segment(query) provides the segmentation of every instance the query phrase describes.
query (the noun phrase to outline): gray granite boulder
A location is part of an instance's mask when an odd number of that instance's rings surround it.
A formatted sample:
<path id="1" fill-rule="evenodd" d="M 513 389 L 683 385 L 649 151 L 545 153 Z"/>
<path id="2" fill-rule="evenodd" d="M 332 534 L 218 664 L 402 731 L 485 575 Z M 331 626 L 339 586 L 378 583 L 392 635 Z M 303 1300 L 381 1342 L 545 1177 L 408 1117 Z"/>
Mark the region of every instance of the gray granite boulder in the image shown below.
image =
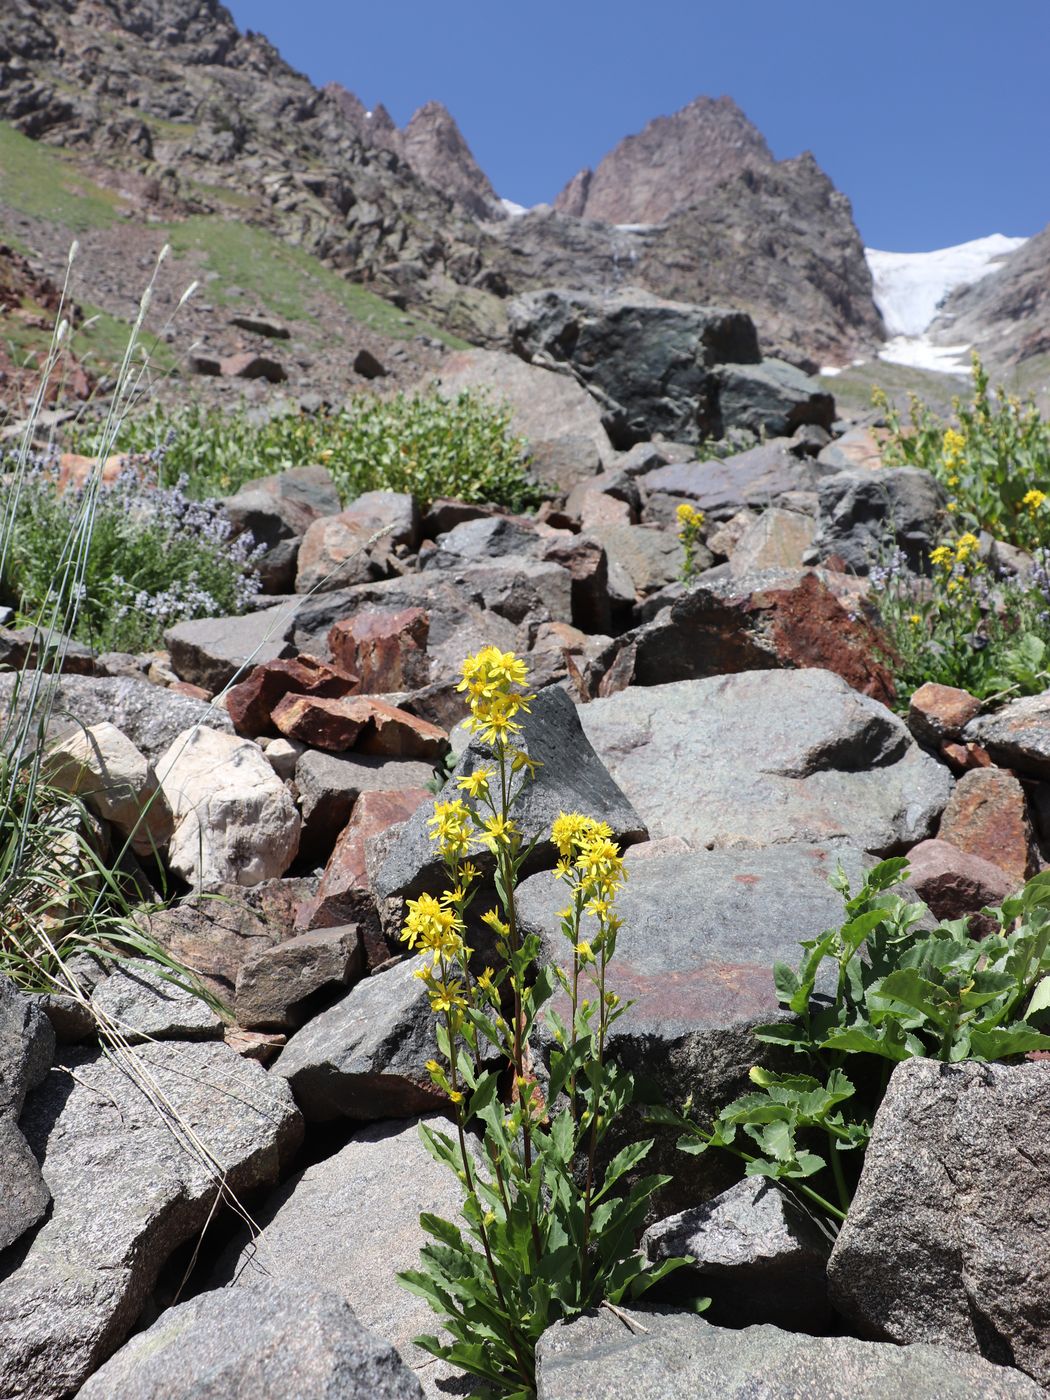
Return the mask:
<path id="1" fill-rule="evenodd" d="M 831 1329 L 834 1316 L 827 1298 L 826 1264 L 834 1239 L 833 1232 L 806 1207 L 801 1199 L 765 1177 L 746 1177 L 715 1198 L 651 1225 L 643 1236 L 642 1246 L 651 1262 L 689 1255 L 696 1263 L 669 1276 L 676 1289 L 687 1288 L 695 1295 L 710 1294 L 711 1302 L 704 1318 L 713 1324 L 736 1327 L 767 1322 L 790 1331 L 818 1333 Z"/>
<path id="2" fill-rule="evenodd" d="M 325 1122 L 340 1117 L 368 1120 L 416 1115 L 439 1108 L 444 1097 L 434 1088 L 425 1064 L 437 1054 L 433 1016 L 424 985 L 415 974 L 422 961 L 415 957 L 360 982 L 334 1006 L 318 1015 L 289 1039 L 273 1071 L 287 1080 L 307 1121 Z"/>
<path id="3" fill-rule="evenodd" d="M 978 743 L 987 749 L 997 763 L 1014 769 L 1022 775 L 1050 779 L 1050 690 L 1037 695 L 1023 697 L 1012 701 L 992 713 L 975 718 L 965 726 L 963 737 L 966 741 Z"/>
<path id="4" fill-rule="evenodd" d="M 225 1174 L 228 1190 L 240 1194 L 275 1183 L 301 1138 L 303 1125 L 286 1083 L 217 1042 L 169 1042 L 136 1047 L 133 1057 L 109 1058 L 94 1050 L 69 1050 L 28 1101 L 20 1122 L 53 1197 L 53 1211 L 0 1283 L 0 1394 L 15 1400 L 56 1400 L 71 1394 L 130 1331 L 160 1270 L 173 1251 L 202 1228 L 213 1208 L 217 1190 L 215 1168 L 206 1165 L 179 1124 L 189 1125 Z M 164 1114 L 149 1096 L 160 1092 L 170 1106 Z"/>
<path id="5" fill-rule="evenodd" d="M 236 1395 L 258 1400 L 418 1400 L 423 1391 L 394 1348 L 361 1325 L 346 1300 L 332 1293 L 274 1281 L 253 1290 L 222 1289 L 205 1293 L 165 1311 L 148 1330 L 134 1337 L 89 1380 L 79 1393 L 82 1400 L 227 1400 Z"/>
<path id="6" fill-rule="evenodd" d="M 174 672 L 183 680 L 215 692 L 221 691 L 241 671 L 263 663 L 295 655 L 295 650 L 288 638 L 293 624 L 292 610 L 285 604 L 242 615 L 191 620 L 176 624 L 164 633 Z"/>
<path id="7" fill-rule="evenodd" d="M 300 933 L 272 948 L 265 949 L 242 965 L 237 975 L 235 1001 L 237 1023 L 244 1028 L 276 1031 L 293 1029 L 303 1024 L 360 975 L 364 960 L 364 951 L 359 926 L 348 924 Z"/>
<path id="8" fill-rule="evenodd" d="M 1050 1148 L 1045 1127 L 1050 1096 L 1050 1063 L 944 1065 L 927 1060 L 910 1060 L 896 1067 L 878 1114 L 854 1201 L 828 1266 L 834 1306 L 866 1334 L 895 1342 L 940 1342 L 1021 1368 L 1045 1386 L 1050 1385 L 1050 1262 L 1045 1245 L 1050 1210 Z"/>
<path id="9" fill-rule="evenodd" d="M 549 838 L 551 825 L 560 812 L 577 810 L 607 822 L 620 842 L 627 845 L 645 837 L 645 825 L 596 755 L 580 724 L 587 708 L 578 712 L 567 692 L 551 686 L 537 694 L 529 714 L 523 714 L 521 741 L 539 765 L 535 781 L 528 783 L 512 811 L 526 843 L 539 839 L 529 865 L 533 869 L 554 864 L 555 852 Z M 429 837 L 427 822 L 433 811 L 425 804 L 405 824 L 376 877 L 375 892 L 380 899 L 413 895 L 442 881 L 444 868 Z M 461 795 L 456 783 L 457 779 L 492 761 L 488 749 L 473 740 L 459 759 L 438 800 Z M 481 868 L 491 868 L 491 858 L 484 850 L 475 860 Z"/>
<path id="10" fill-rule="evenodd" d="M 696 1315 L 657 1308 L 620 1308 L 621 1316 L 605 1311 L 550 1328 L 541 1338 L 537 1350 L 537 1400 L 716 1400 L 906 1400 L 1039 1400 L 1046 1393 L 1022 1373 L 946 1347 L 923 1345 L 899 1347 L 842 1337 L 811 1337 L 764 1325 L 735 1330 L 717 1328 Z"/>
<path id="11" fill-rule="evenodd" d="M 775 359 L 764 359 L 759 365 L 726 365 L 718 371 L 718 399 L 722 430 L 745 429 L 759 436 L 791 436 L 801 425 L 816 425 L 828 431 L 836 416 L 834 398 L 816 381 L 791 364 Z"/>
<path id="12" fill-rule="evenodd" d="M 453 1172 L 433 1160 L 420 1140 L 417 1121 L 406 1123 L 380 1123 L 365 1129 L 338 1151 L 285 1183 L 255 1215 L 262 1232 L 253 1243 L 246 1238 L 232 1247 L 219 1263 L 214 1282 L 253 1292 L 275 1276 L 292 1285 L 334 1292 L 346 1298 L 360 1321 L 396 1347 L 408 1366 L 418 1375 L 428 1395 L 448 1394 L 436 1384 L 453 1373 L 413 1344 L 412 1337 L 440 1330 L 438 1320 L 423 1300 L 404 1289 L 395 1278 L 399 1271 L 418 1267 L 420 1249 L 426 1238 L 418 1223 L 423 1210 L 455 1221 L 462 1203 L 462 1189 Z M 448 1130 L 444 1120 L 433 1120 L 432 1127 Z"/>
<path id="13" fill-rule="evenodd" d="M 891 852 L 927 837 L 950 796 L 953 781 L 947 769 L 918 747 L 904 724 L 882 704 L 858 693 L 829 670 L 753 671 L 630 689 L 580 707 L 580 722 L 595 751 L 655 837 L 678 835 L 695 847 L 765 846 L 782 842 L 844 841 L 874 853 Z"/>
<path id="14" fill-rule="evenodd" d="M 203 999 L 159 974 L 150 962 L 139 960 L 118 965 L 94 987 L 91 998 L 92 1011 L 104 1022 L 116 1028 L 129 1044 L 146 1040 L 188 1040 L 221 1039 L 223 1034 L 223 1020 Z"/>
<path id="15" fill-rule="evenodd" d="M 54 682 L 54 707 L 48 729 L 48 739 L 57 739 L 86 726 L 110 721 L 151 761 L 159 757 L 179 734 L 197 724 L 232 733 L 232 725 L 224 709 L 150 683 L 143 678 L 63 675 Z M 15 676 L 0 673 L 0 711 L 8 712 L 13 704 Z"/>
<path id="16" fill-rule="evenodd" d="M 930 471 L 913 467 L 895 467 L 835 473 L 820 485 L 818 531 L 813 547 L 820 559 L 838 558 L 848 571 L 865 574 L 896 547 L 902 550 L 912 568 L 921 568 L 936 540 L 946 500 L 945 490 Z"/>
<path id="17" fill-rule="evenodd" d="M 42 1081 L 50 1069 L 55 1049 L 55 1032 L 41 1005 L 21 993 L 9 979 L 0 975 L 0 1252 L 15 1241 L 44 1216 L 51 1199 L 37 1162 L 17 1125 L 27 1093 Z"/>

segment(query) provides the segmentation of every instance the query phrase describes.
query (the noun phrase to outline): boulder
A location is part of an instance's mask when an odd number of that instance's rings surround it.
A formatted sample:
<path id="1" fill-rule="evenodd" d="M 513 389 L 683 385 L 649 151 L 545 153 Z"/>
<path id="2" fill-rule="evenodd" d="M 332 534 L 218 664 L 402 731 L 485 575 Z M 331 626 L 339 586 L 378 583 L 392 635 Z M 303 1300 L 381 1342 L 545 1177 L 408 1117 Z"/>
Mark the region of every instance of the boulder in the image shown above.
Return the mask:
<path id="1" fill-rule="evenodd" d="M 358 925 L 346 925 L 301 933 L 271 948 L 265 949 L 240 965 L 236 981 L 235 1010 L 238 1024 L 244 1028 L 274 1031 L 294 1029 L 302 1024 L 339 990 L 346 987 L 360 975 L 363 962 L 363 950 Z"/>
<path id="2" fill-rule="evenodd" d="M 50 1193 L 42 1178 L 37 1161 L 16 1124 L 28 1092 L 43 1080 L 50 1068 L 55 1049 L 55 1033 L 41 1006 L 21 993 L 9 979 L 0 975 L 0 1252 L 15 1241 L 43 1217 L 50 1203 Z"/>
<path id="3" fill-rule="evenodd" d="M 435 1017 L 430 1008 L 426 988 L 417 975 L 424 962 L 413 957 L 361 981 L 334 1006 L 314 1018 L 289 1039 L 273 1071 L 287 1080 L 307 1122 L 328 1122 L 341 1117 L 363 1121 L 408 1117 L 442 1108 L 445 1096 L 433 1086 L 425 1064 L 436 1056 Z"/>
<path id="4" fill-rule="evenodd" d="M 430 666 L 426 651 L 430 620 L 422 608 L 409 608 L 396 611 L 369 609 L 335 624 L 328 636 L 329 649 L 337 664 L 360 678 L 361 693 L 386 693 L 423 688 L 430 682 Z"/>
<path id="5" fill-rule="evenodd" d="M 1050 1063 L 1006 1064 L 964 1063 L 949 1065 L 916 1058 L 896 1066 L 876 1119 L 855 1197 L 829 1263 L 831 1299 L 844 1316 L 868 1335 L 901 1343 L 930 1342 L 958 1348 L 1024 1370 L 1043 1386 L 1050 1384 L 1050 1265 L 1044 1245 L 1050 1203 L 1050 1164 L 1045 1129 L 1046 1102 L 1050 1091 Z"/>
<path id="6" fill-rule="evenodd" d="M 901 721 L 880 703 L 858 693 L 829 670 L 753 672 L 630 689 L 581 707 L 579 717 L 589 742 L 655 837 L 681 835 L 695 848 L 767 846 L 784 842 L 846 841 L 876 854 L 896 850 L 927 837 L 949 797 L 953 782 L 946 768 L 920 750 Z"/>
<path id="7" fill-rule="evenodd" d="M 1018 884 L 999 866 L 976 855 L 965 853 L 944 839 L 929 839 L 919 843 L 908 852 L 909 868 L 907 884 L 941 921 L 977 914 L 983 907 L 998 905 L 1017 890 Z"/>
<path id="8" fill-rule="evenodd" d="M 860 614 L 854 614 L 819 574 L 805 571 L 739 579 L 731 577 L 698 582 L 669 594 L 670 604 L 641 626 L 623 635 L 619 650 L 633 649 L 632 679 L 636 685 L 654 685 L 759 670 L 787 668 L 819 668 L 835 673 L 854 689 L 885 703 L 894 700 L 893 676 L 880 657 L 878 634 Z M 656 607 L 662 598 L 653 596 L 649 606 Z"/>
<path id="9" fill-rule="evenodd" d="M 724 366 L 718 373 L 718 402 L 722 433 L 742 429 L 764 437 L 792 436 L 801 425 L 814 425 L 829 430 L 836 417 L 835 400 L 818 383 L 793 365 L 777 359 L 765 359 L 759 364 Z"/>
<path id="10" fill-rule="evenodd" d="M 226 709 L 237 733 L 252 738 L 273 732 L 272 711 L 287 694 L 306 695 L 327 698 L 339 698 L 355 692 L 360 687 L 357 675 L 340 664 L 333 666 L 307 654 L 296 657 L 272 661 L 254 667 L 247 677 L 231 688 L 226 697 Z"/>
<path id="11" fill-rule="evenodd" d="M 822 482 L 819 488 L 819 529 L 814 545 L 818 558 L 842 561 L 836 566 L 858 574 L 866 574 L 896 547 L 902 551 L 911 569 L 922 571 L 941 526 L 946 498 L 943 487 L 932 473 L 914 466 L 839 472 Z"/>
<path id="12" fill-rule="evenodd" d="M 689 1094 L 701 1120 L 709 1119 L 729 1100 L 748 1089 L 748 1070 L 769 1053 L 752 1035 L 753 1027 L 782 1017 L 771 973 L 775 960 L 798 965 L 800 941 L 843 923 L 842 898 L 827 882 L 840 863 L 856 886 L 869 859 L 849 846 L 787 844 L 767 849 L 647 853 L 644 846 L 626 855 L 629 877 L 615 904 L 623 923 L 606 985 L 633 1005 L 614 1023 L 609 1053 L 655 1088 L 660 1101 L 679 1106 Z M 728 1154 L 707 1154 L 694 1160 L 673 1150 L 673 1139 L 663 1136 L 646 1169 L 671 1171 L 675 1179 L 661 1198 L 664 1209 L 681 1209 L 727 1186 L 739 1172 Z M 570 953 L 557 917 L 565 902 L 565 886 L 544 871 L 524 881 L 517 894 L 519 927 L 542 938 L 542 957 L 564 964 Z"/>
<path id="13" fill-rule="evenodd" d="M 984 746 L 996 763 L 1013 768 L 1022 775 L 1050 779 L 1050 689 L 1038 695 L 1025 697 L 1011 701 L 993 713 L 977 717 L 968 723 L 963 732 L 964 740 Z"/>
<path id="14" fill-rule="evenodd" d="M 147 856 L 164 849 L 172 831 L 172 815 L 167 802 L 159 790 L 153 766 L 128 738 L 112 724 L 104 722 L 74 731 L 51 749 L 48 759 L 48 780 L 61 790 L 78 795 L 92 812 L 131 840 L 131 847 L 136 853 Z"/>
<path id="15" fill-rule="evenodd" d="M 469 349 L 445 356 L 437 386 L 443 394 L 454 395 L 464 391 L 485 391 L 510 409 L 510 431 L 526 440 L 534 476 L 562 491 L 569 491 L 579 478 L 593 474 L 603 462 L 609 462 L 616 456 L 602 422 L 601 409 L 572 376 L 529 364 L 517 356 L 493 350 Z"/>
<path id="16" fill-rule="evenodd" d="M 16 672 L 26 667 L 36 668 L 44 657 L 44 669 L 64 674 L 89 676 L 99 674 L 98 661 L 90 647 L 64 635 L 51 635 L 35 626 L 24 626 L 16 629 L 0 625 L 0 668 Z"/>
<path id="17" fill-rule="evenodd" d="M 271 383 L 280 383 L 287 379 L 287 373 L 280 362 L 269 356 L 261 355 L 251 351 L 245 351 L 224 358 L 219 361 L 219 374 L 228 378 L 261 379 Z"/>
<path id="18" fill-rule="evenodd" d="M 980 713 L 981 702 L 967 691 L 927 681 L 912 694 L 909 704 L 907 723 L 916 739 L 936 749 L 943 743 L 958 741 L 966 725 Z"/>
<path id="19" fill-rule="evenodd" d="M 629 578 L 632 591 L 636 597 L 645 598 L 679 578 L 683 561 L 682 545 L 675 532 L 655 526 L 638 526 L 622 522 L 591 526 L 588 533 L 603 546 L 610 566 L 619 566 Z"/>
<path id="20" fill-rule="evenodd" d="M 599 296 L 554 288 L 525 293 L 511 303 L 508 312 L 509 328 L 518 353 L 529 359 L 539 355 L 564 363 L 606 406 L 606 425 L 616 446 L 625 448 L 659 434 L 676 441 L 695 443 L 719 432 L 718 383 L 711 367 L 726 363 L 757 363 L 760 359 L 754 325 L 745 313 L 669 301 L 633 287 Z"/>
<path id="21" fill-rule="evenodd" d="M 392 611 L 420 606 L 429 616 L 428 651 L 432 681 L 458 679 L 463 657 L 489 644 L 511 651 L 528 649 L 515 624 L 486 609 L 484 597 L 472 595 L 456 584 L 452 576 L 436 570 L 320 594 L 303 601 L 296 610 L 294 640 L 300 651 L 309 651 L 320 656 L 328 655 L 327 638 L 334 624 L 372 606 Z"/>
<path id="22" fill-rule="evenodd" d="M 616 1314 L 602 1310 L 546 1330 L 537 1346 L 537 1394 L 540 1400 L 690 1400 L 710 1396 L 725 1400 L 889 1400 L 1038 1400 L 1042 1390 L 1019 1372 L 943 1346 L 894 1347 L 847 1337 L 813 1337 L 763 1325 L 734 1330 L 717 1327 L 692 1314 L 656 1307 L 621 1307 Z"/>
<path id="23" fill-rule="evenodd" d="M 424 793 L 434 773 L 430 763 L 408 759 L 391 759 L 363 754 L 333 754 L 307 749 L 296 762 L 295 777 L 302 819 L 300 854 L 308 860 L 328 861 L 335 840 L 349 820 L 355 804 L 362 793 L 413 790 Z"/>
<path id="24" fill-rule="evenodd" d="M 671 464 L 657 468 L 640 478 L 645 497 L 645 520 L 664 525 L 673 525 L 676 505 L 685 500 L 703 511 L 709 521 L 729 520 L 745 508 L 766 509 L 788 492 L 813 489 L 820 476 L 813 465 L 794 456 L 784 441 L 775 439 L 722 459 Z"/>
<path id="25" fill-rule="evenodd" d="M 145 678 L 62 676 L 52 683 L 54 699 L 47 732 L 49 740 L 58 740 L 84 726 L 111 723 L 151 762 L 166 751 L 175 738 L 194 725 L 205 725 L 216 730 L 232 732 L 230 719 L 222 708 L 149 684 Z M 0 708 L 9 714 L 14 714 L 14 676 L 0 673 Z M 35 679 L 35 673 L 26 673 L 19 709 Z"/>
<path id="26" fill-rule="evenodd" d="M 538 841 L 530 862 L 531 869 L 554 864 L 555 852 L 550 840 L 550 826 L 560 811 L 578 810 L 608 823 L 618 841 L 626 845 L 645 837 L 642 821 L 597 757 L 583 730 L 574 704 L 565 691 L 553 686 L 537 694 L 529 714 L 521 715 L 522 732 L 518 739 L 538 765 L 536 780 L 526 785 L 512 812 L 526 844 Z M 431 811 L 424 806 L 409 818 L 377 875 L 374 889 L 380 899 L 413 895 L 441 883 L 445 868 L 436 854 L 427 824 Z M 447 800 L 460 794 L 456 780 L 492 760 L 488 749 L 475 740 L 466 747 L 437 800 Z M 492 859 L 484 849 L 475 859 L 481 869 L 491 869 Z"/>
<path id="27" fill-rule="evenodd" d="M 255 743 L 202 726 L 179 736 L 157 764 L 158 781 L 174 816 L 174 831 L 167 855 L 172 869 L 188 883 L 201 887 L 225 881 L 246 887 L 283 875 L 297 854 L 301 820 L 293 799 Z"/>
<path id="28" fill-rule="evenodd" d="M 142 1044 L 131 1057 L 90 1050 L 66 1050 L 58 1066 L 28 1100 L 21 1123 L 53 1197 L 52 1213 L 0 1284 L 0 1394 L 23 1400 L 57 1400 L 74 1392 L 128 1334 L 171 1252 L 202 1230 L 211 1215 L 219 1186 L 215 1170 L 225 1172 L 225 1189 L 241 1197 L 251 1190 L 274 1185 L 302 1137 L 302 1123 L 286 1084 L 217 1042 Z M 171 1122 L 189 1123 L 210 1154 L 210 1163 Z M 159 1094 L 167 1104 L 164 1113 L 151 1099 Z"/>
<path id="29" fill-rule="evenodd" d="M 273 1280 L 252 1290 L 222 1289 L 205 1293 L 165 1311 L 152 1326 L 129 1341 L 79 1391 L 82 1400 L 230 1400 L 230 1396 L 251 1394 L 253 1400 L 283 1400 L 308 1396 L 316 1400 L 422 1400 L 423 1391 L 394 1348 L 361 1325 L 346 1300 L 332 1293 Z"/>
<path id="30" fill-rule="evenodd" d="M 400 545 L 411 550 L 417 546 L 419 535 L 419 513 L 414 499 L 405 493 L 378 490 L 362 493 L 340 514 L 316 520 L 306 531 L 299 550 L 296 584 L 296 592 L 330 591 L 388 576 L 391 571 L 388 560 L 391 550 Z"/>
<path id="31" fill-rule="evenodd" d="M 288 640 L 293 615 L 286 606 L 277 606 L 240 616 L 196 619 L 179 623 L 165 631 L 165 642 L 170 654 L 172 667 L 180 679 L 202 686 L 213 693 L 220 692 L 243 671 L 247 673 L 252 666 L 294 655 L 294 648 Z"/>
<path id="32" fill-rule="evenodd" d="M 712 1324 L 735 1327 L 767 1322 L 790 1331 L 816 1333 L 831 1329 L 834 1317 L 827 1298 L 826 1264 L 835 1238 L 831 1229 L 802 1204 L 802 1198 L 781 1189 L 775 1182 L 763 1177 L 746 1177 L 715 1198 L 649 1226 L 640 1245 L 652 1263 L 688 1255 L 696 1262 L 671 1277 L 677 1289 L 686 1288 L 699 1297 L 709 1293 L 712 1302 L 704 1317 Z"/>
<path id="33" fill-rule="evenodd" d="M 119 965 L 97 983 L 91 995 L 91 1008 L 102 1024 L 115 1028 L 129 1045 L 149 1040 L 189 1040 L 222 1039 L 224 1022 L 206 1001 L 161 975 L 152 963 L 145 960 L 134 960 Z"/>
<path id="34" fill-rule="evenodd" d="M 772 507 L 765 511 L 746 529 L 742 531 L 730 555 L 730 570 L 733 578 L 744 578 L 764 570 L 799 569 L 814 539 L 815 523 L 809 516 L 793 511 Z"/>
<path id="35" fill-rule="evenodd" d="M 358 695 L 335 699 L 289 694 L 274 707 L 272 721 L 284 735 L 318 748 L 337 753 L 353 748 L 374 756 L 408 759 L 425 759 L 436 763 L 448 750 L 448 737 L 445 731 L 401 709 L 371 696 Z"/>
<path id="36" fill-rule="evenodd" d="M 425 1301 L 406 1291 L 395 1278 L 398 1271 L 419 1268 L 419 1250 L 426 1239 L 418 1223 L 423 1210 L 455 1221 L 462 1202 L 462 1190 L 454 1173 L 431 1158 L 420 1139 L 416 1122 L 376 1124 L 355 1135 L 344 1147 L 286 1183 L 254 1215 L 262 1231 L 254 1242 L 246 1236 L 220 1262 L 215 1281 L 254 1293 L 275 1275 L 291 1285 L 309 1289 L 321 1287 L 345 1297 L 360 1321 L 396 1347 L 407 1365 L 420 1376 L 428 1395 L 448 1393 L 436 1387 L 454 1372 L 412 1343 L 415 1336 L 436 1331 L 439 1323 Z M 449 1125 L 438 1118 L 431 1125 L 445 1131 Z"/>
<path id="37" fill-rule="evenodd" d="M 1014 774 L 996 767 L 981 767 L 965 772 L 959 778 L 942 815 L 938 836 L 966 854 L 978 857 L 999 867 L 1017 889 L 1039 869 L 1039 858 L 1024 789 Z"/>

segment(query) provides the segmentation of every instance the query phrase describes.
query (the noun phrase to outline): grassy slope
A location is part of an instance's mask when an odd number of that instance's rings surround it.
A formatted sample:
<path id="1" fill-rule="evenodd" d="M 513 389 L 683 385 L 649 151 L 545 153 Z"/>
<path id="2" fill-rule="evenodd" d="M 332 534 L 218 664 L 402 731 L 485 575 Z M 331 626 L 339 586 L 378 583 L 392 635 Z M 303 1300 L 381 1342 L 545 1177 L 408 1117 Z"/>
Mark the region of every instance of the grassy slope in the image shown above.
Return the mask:
<path id="1" fill-rule="evenodd" d="M 339 337 L 344 317 L 348 332 L 360 324 L 394 340 L 429 335 L 457 348 L 466 344 L 427 321 L 403 312 L 368 289 L 350 283 L 310 255 L 267 230 L 233 220 L 250 206 L 250 200 L 228 191 L 220 192 L 234 219 L 212 214 L 151 227 L 170 242 L 174 256 L 187 258 L 193 265 L 185 280 L 201 274 L 211 303 L 224 306 L 237 302 L 237 287 L 273 317 L 312 325 L 319 333 Z M 25 238 L 18 235 L 5 210 L 42 221 L 73 238 L 85 239 L 127 217 L 128 204 L 118 193 L 91 180 L 68 154 L 25 137 L 0 121 L 0 239 L 23 251 L 28 251 Z M 120 361 L 130 324 L 99 307 L 83 305 L 90 324 L 76 332 L 72 348 L 99 373 L 111 372 Z M 18 363 L 47 346 L 49 330 L 5 319 L 0 322 L 0 337 Z M 161 341 L 153 357 L 158 368 L 168 368 L 176 358 Z M 217 193 L 202 186 L 201 193 Z"/>

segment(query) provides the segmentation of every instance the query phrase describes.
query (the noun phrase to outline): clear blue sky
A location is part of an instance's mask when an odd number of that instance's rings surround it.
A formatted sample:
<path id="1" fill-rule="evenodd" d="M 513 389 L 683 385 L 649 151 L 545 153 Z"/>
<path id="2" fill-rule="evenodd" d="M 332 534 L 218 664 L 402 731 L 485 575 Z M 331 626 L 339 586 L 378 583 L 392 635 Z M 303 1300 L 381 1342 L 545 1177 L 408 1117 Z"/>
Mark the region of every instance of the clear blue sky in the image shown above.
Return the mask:
<path id="1" fill-rule="evenodd" d="M 288 61 L 319 84 L 337 79 L 370 106 L 383 102 L 399 125 L 431 97 L 446 103 L 499 194 L 526 204 L 549 200 L 580 167 L 595 164 L 617 140 L 700 95 L 731 95 L 763 133 L 778 159 L 809 149 L 852 203 L 856 222 L 868 245 L 896 251 L 924 251 L 992 233 L 1030 235 L 1050 222 L 1050 0 L 735 0 L 510 0 L 428 0 L 235 0 L 228 5 L 240 26 L 266 33 Z"/>

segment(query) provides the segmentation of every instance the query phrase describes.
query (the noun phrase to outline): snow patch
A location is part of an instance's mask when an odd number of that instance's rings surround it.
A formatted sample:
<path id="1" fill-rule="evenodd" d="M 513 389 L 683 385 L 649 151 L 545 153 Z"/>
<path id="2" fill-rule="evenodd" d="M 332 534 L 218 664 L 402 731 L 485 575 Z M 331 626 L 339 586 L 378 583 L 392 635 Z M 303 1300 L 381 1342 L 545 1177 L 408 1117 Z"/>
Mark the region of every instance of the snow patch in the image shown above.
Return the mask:
<path id="1" fill-rule="evenodd" d="M 958 287 L 976 282 L 996 270 L 1003 260 L 1028 240 L 997 234 L 927 253 L 895 253 L 872 249 L 865 249 L 873 280 L 874 301 L 882 315 L 890 338 L 878 354 L 886 362 L 944 373 L 966 373 L 969 344 L 946 346 L 933 344 L 927 333 L 946 295 Z"/>
<path id="2" fill-rule="evenodd" d="M 891 335 L 920 336 L 928 328 L 945 296 L 958 286 L 975 282 L 992 272 L 1001 259 L 1021 246 L 1027 239 L 996 235 L 925 253 L 895 253 L 867 248 L 866 255 L 874 283 L 874 299 Z"/>
<path id="3" fill-rule="evenodd" d="M 529 211 L 528 207 L 502 197 L 499 202 L 506 213 L 510 217 L 518 217 L 525 214 Z"/>

